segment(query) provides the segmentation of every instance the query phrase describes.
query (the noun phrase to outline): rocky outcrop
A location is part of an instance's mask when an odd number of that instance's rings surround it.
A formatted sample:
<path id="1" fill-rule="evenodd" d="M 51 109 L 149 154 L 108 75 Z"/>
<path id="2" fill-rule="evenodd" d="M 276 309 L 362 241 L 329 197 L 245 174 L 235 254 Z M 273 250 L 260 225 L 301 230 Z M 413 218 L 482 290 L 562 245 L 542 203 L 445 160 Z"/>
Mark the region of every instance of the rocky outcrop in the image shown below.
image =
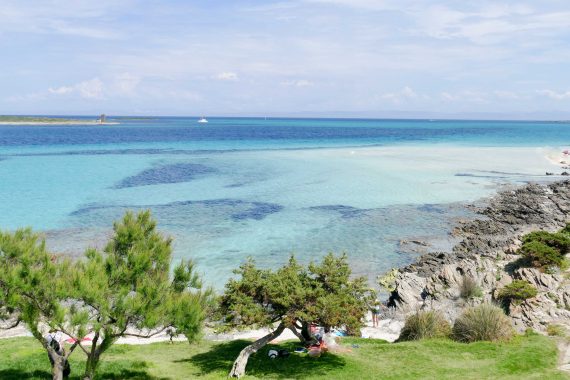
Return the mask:
<path id="1" fill-rule="evenodd" d="M 404 315 L 422 308 L 433 308 L 441 311 L 451 320 L 455 319 L 465 305 L 496 300 L 498 290 L 516 279 L 525 280 L 537 288 L 538 295 L 517 305 L 510 305 L 507 310 L 515 326 L 521 331 L 529 327 L 542 332 L 552 323 L 570 325 L 570 273 L 544 273 L 534 268 L 519 268 L 514 264 L 519 257 L 515 253 L 521 244 L 520 237 L 531 231 L 538 230 L 557 231 L 570 222 L 570 180 L 545 185 L 531 184 L 512 190 L 501 192 L 487 202 L 487 206 L 476 209 L 482 218 L 463 223 L 452 234 L 461 240 L 450 252 L 434 252 L 423 255 L 414 263 L 398 270 L 388 304 Z M 473 283 L 477 288 L 474 295 L 468 292 L 474 293 Z"/>

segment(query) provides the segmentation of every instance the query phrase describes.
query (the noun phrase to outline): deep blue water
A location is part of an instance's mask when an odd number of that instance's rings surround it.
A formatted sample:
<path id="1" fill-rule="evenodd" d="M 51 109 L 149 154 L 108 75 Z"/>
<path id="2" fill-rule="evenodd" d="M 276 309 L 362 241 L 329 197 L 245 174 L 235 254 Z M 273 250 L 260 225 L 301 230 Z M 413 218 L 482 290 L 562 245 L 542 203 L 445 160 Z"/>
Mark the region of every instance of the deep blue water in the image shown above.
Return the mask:
<path id="1" fill-rule="evenodd" d="M 195 150 L 306 147 L 321 147 L 351 145 L 387 145 L 397 143 L 441 143 L 470 144 L 491 146 L 551 144 L 559 145 L 561 139 L 570 140 L 570 124 L 551 122 L 489 121 L 457 121 L 324 119 L 272 119 L 266 120 L 258 118 L 210 118 L 208 124 L 196 124 L 195 118 L 158 118 L 142 120 L 119 119 L 121 125 L 94 126 L 0 126 L 0 146 L 12 147 L 19 146 L 87 146 L 171 143 L 177 144 L 190 143 L 187 147 Z M 208 142 L 216 144 L 201 146 L 199 142 Z"/>

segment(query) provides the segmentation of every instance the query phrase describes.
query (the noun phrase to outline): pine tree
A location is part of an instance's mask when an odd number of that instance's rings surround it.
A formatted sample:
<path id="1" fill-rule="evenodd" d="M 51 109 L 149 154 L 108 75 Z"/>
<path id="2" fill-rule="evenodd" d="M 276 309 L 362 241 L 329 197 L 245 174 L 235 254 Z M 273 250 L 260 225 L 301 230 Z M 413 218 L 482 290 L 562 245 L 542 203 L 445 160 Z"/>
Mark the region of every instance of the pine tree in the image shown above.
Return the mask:
<path id="1" fill-rule="evenodd" d="M 78 346 L 77 341 L 67 351 L 58 342 L 48 340 L 44 333 L 48 330 L 57 330 L 61 331 L 70 329 L 68 322 L 64 303 L 67 299 L 65 280 L 69 274 L 71 266 L 70 262 L 52 255 L 46 250 L 45 241 L 28 229 L 20 229 L 13 233 L 0 232 L 0 318 L 3 323 L 3 328 L 12 328 L 23 322 L 46 351 L 52 366 L 52 373 L 53 379 L 62 379 L 69 374 L 69 367 L 68 358 Z M 77 325 L 73 332 L 77 333 L 81 331 L 81 326 Z"/>
<path id="2" fill-rule="evenodd" d="M 85 348 L 81 346 L 87 356 L 84 379 L 93 379 L 101 356 L 110 347 L 120 338 L 130 336 L 148 338 L 171 328 L 184 335 L 191 341 L 197 337 L 206 315 L 206 309 L 212 294 L 210 290 L 202 290 L 202 285 L 191 261 L 182 262 L 174 268 L 172 281 L 170 274 L 172 250 L 172 239 L 163 237 L 156 229 L 156 224 L 148 210 L 137 214 L 127 212 L 122 220 L 114 224 L 114 234 L 102 253 L 90 248 L 86 254 L 87 261 L 79 262 L 72 279 L 73 298 L 80 302 L 81 307 L 77 308 L 72 315 L 78 318 L 88 317 L 87 324 L 94 335 L 91 344 Z"/>
<path id="3" fill-rule="evenodd" d="M 344 327 L 349 331 L 356 332 L 361 326 L 371 298 L 375 297 L 374 293 L 367 285 L 366 279 L 362 277 L 351 279 L 351 271 L 345 254 L 339 257 L 329 254 L 318 264 L 312 263 L 306 268 L 299 264 L 292 255 L 287 264 L 275 271 L 257 268 L 253 260 L 249 260 L 233 272 L 239 276 L 237 279 L 230 279 L 221 298 L 217 312 L 224 322 L 223 329 L 266 327 L 275 328 L 272 332 L 244 348 L 235 361 L 229 376 L 240 377 L 244 375 L 249 356 L 277 337 L 286 329 L 290 329 L 302 343 L 308 343 L 312 338 L 309 332 L 309 326 L 313 323 L 324 327 L 326 332 L 335 327 Z"/>
<path id="4" fill-rule="evenodd" d="M 102 252 L 89 248 L 85 254 L 85 259 L 73 262 L 55 257 L 47 252 L 44 242 L 29 230 L 19 230 L 13 234 L 0 232 L 0 319 L 13 325 L 23 321 L 47 352 L 52 363 L 54 379 L 62 379 L 69 355 L 78 347 L 87 355 L 84 379 L 93 379 L 101 357 L 119 338 L 129 336 L 147 338 L 160 333 L 167 329 L 186 336 L 190 342 L 198 337 L 212 299 L 212 290 L 204 289 L 191 261 L 183 261 L 170 273 L 172 254 L 171 239 L 163 237 L 156 229 L 156 224 L 148 210 L 137 214 L 127 212 L 121 221 L 114 224 L 114 234 Z M 41 332 L 44 327 L 61 332 L 71 337 L 75 341 L 67 351 L 54 349 Z M 82 343 L 82 337 L 93 334 L 93 340 L 89 344 Z"/>

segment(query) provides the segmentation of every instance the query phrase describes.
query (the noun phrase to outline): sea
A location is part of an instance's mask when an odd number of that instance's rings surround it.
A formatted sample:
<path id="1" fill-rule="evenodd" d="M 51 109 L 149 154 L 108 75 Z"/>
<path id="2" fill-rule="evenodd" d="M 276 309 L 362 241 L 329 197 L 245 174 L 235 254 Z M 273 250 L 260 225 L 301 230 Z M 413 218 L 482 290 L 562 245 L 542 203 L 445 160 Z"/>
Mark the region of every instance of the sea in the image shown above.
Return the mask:
<path id="1" fill-rule="evenodd" d="M 409 263 L 426 250 L 448 250 L 453 242 L 451 231 L 463 220 L 475 217 L 470 206 L 504 188 L 528 182 L 561 179 L 565 156 L 560 153 L 570 141 L 570 124 L 562 122 L 508 121 L 247 118 L 209 117 L 209 123 L 197 123 L 198 117 L 109 117 L 110 125 L 0 125 L 0 230 L 30 227 L 44 235 L 51 250 L 79 258 L 87 247 L 103 247 L 114 222 L 128 210 L 151 209 L 161 231 L 174 239 L 174 259 L 192 258 L 206 283 L 220 289 L 236 267 L 250 256 L 262 267 L 278 267 L 293 253 L 302 263 L 317 260 L 329 252 L 347 254 L 355 273 L 367 276 L 373 285 L 378 274 Z"/>

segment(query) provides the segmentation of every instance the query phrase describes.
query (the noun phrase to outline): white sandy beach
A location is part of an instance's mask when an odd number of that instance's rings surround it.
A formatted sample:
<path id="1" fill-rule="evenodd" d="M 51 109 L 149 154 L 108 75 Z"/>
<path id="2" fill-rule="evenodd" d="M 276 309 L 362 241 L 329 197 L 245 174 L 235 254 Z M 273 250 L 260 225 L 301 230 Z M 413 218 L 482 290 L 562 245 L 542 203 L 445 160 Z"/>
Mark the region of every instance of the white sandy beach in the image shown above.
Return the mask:
<path id="1" fill-rule="evenodd" d="M 392 342 L 398 338 L 400 331 L 403 326 L 403 322 L 395 319 L 388 319 L 380 320 L 377 328 L 372 327 L 371 316 L 369 312 L 365 326 L 361 330 L 361 338 L 380 339 Z M 229 332 L 231 333 L 215 334 L 212 329 L 206 328 L 204 332 L 204 339 L 219 342 L 238 340 L 256 340 L 266 335 L 271 332 L 268 328 Z M 138 345 L 169 341 L 170 337 L 165 331 L 149 338 L 129 337 L 120 338 L 116 344 Z M 31 333 L 22 325 L 9 330 L 0 330 L 0 339 L 23 337 L 32 337 Z M 278 342 L 298 339 L 290 330 L 286 329 L 274 342 Z M 174 341 L 185 341 L 184 336 L 179 336 L 172 339 Z M 62 339 L 69 339 L 67 335 Z M 131 333 L 137 333 L 134 329 Z M 91 338 L 92 334 L 86 336 Z"/>

